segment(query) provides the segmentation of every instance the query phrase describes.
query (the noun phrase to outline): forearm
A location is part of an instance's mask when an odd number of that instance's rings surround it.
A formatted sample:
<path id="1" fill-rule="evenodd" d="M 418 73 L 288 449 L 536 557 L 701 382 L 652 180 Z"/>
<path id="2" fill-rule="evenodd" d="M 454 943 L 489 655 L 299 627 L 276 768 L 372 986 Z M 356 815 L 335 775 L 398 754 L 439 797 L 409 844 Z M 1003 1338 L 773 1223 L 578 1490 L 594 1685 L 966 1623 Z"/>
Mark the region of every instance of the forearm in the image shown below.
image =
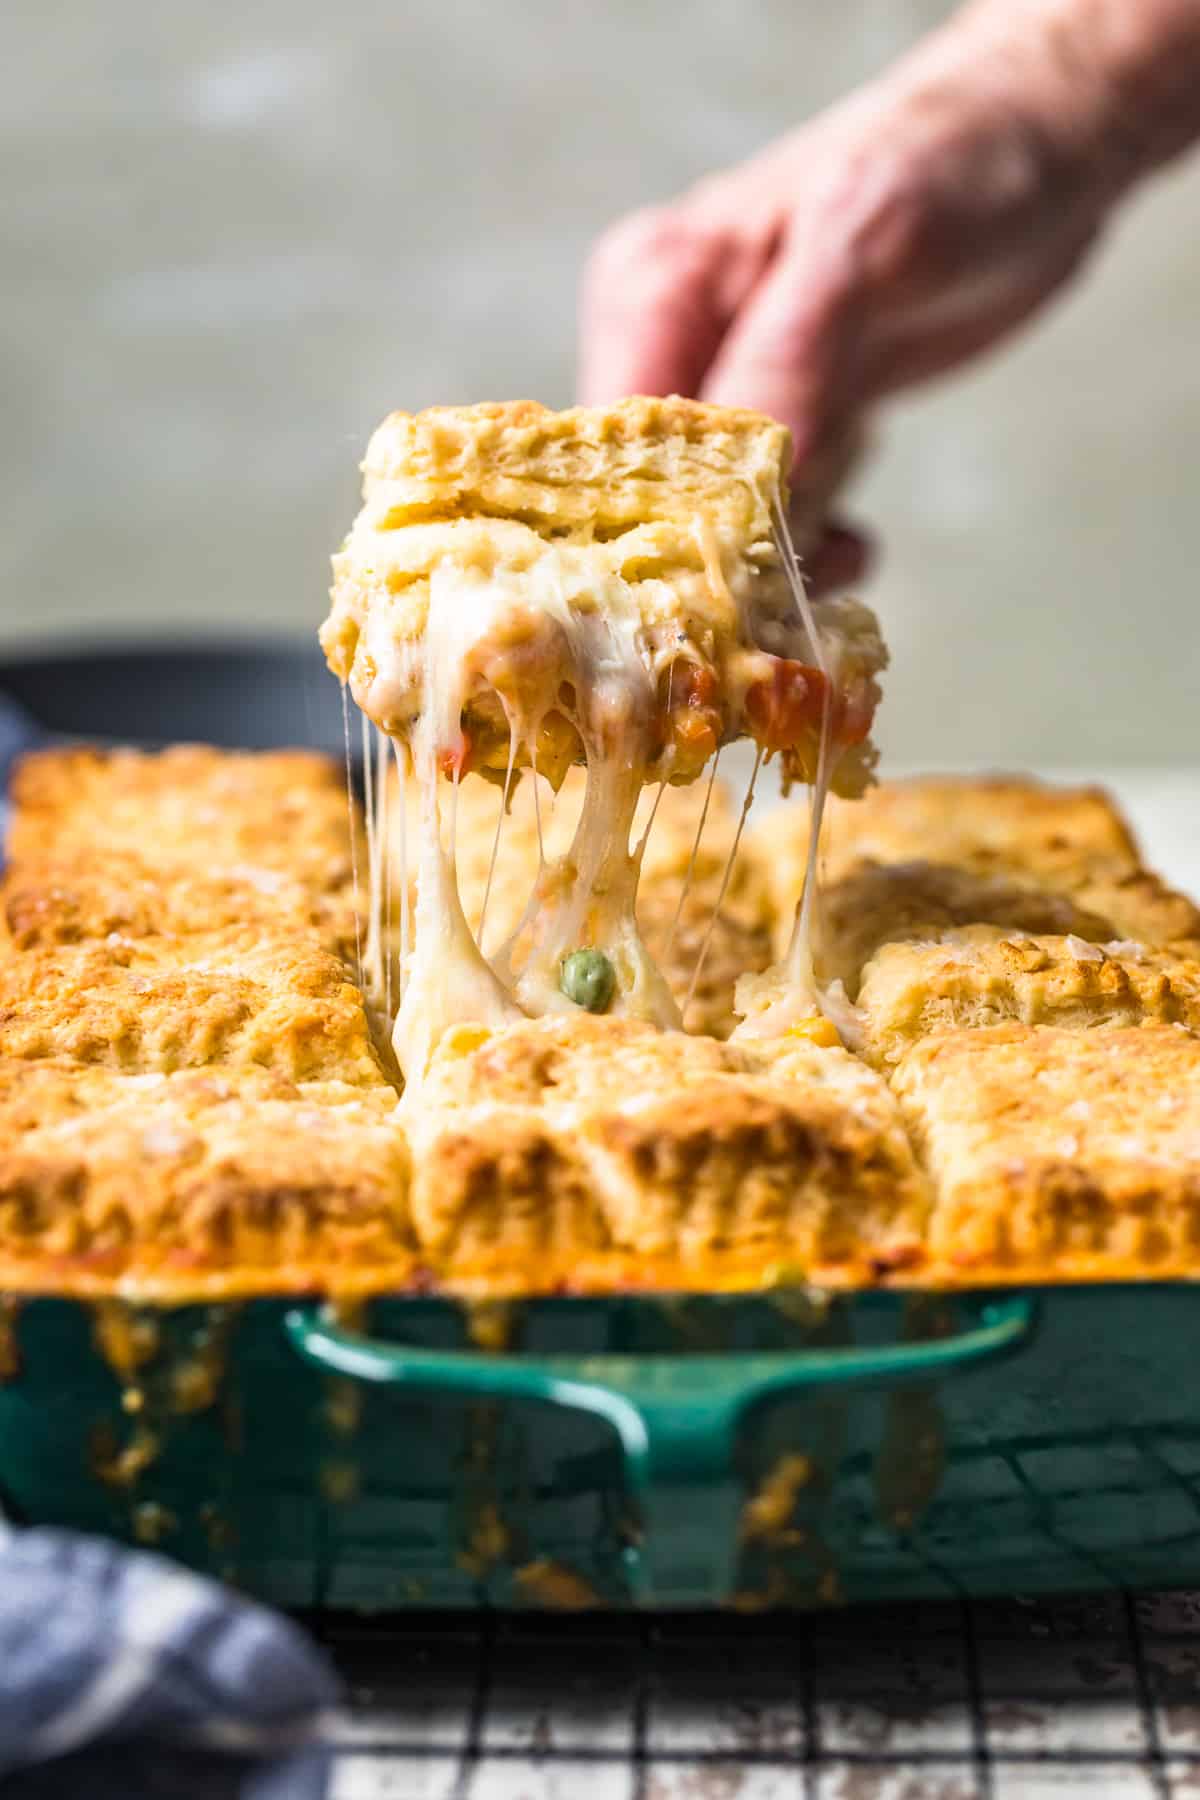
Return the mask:
<path id="1" fill-rule="evenodd" d="M 894 68 L 889 78 L 931 89 L 968 83 L 1023 111 L 1062 155 L 1075 163 L 1080 178 L 1102 207 L 1200 137 L 1200 0 L 974 0 Z"/>

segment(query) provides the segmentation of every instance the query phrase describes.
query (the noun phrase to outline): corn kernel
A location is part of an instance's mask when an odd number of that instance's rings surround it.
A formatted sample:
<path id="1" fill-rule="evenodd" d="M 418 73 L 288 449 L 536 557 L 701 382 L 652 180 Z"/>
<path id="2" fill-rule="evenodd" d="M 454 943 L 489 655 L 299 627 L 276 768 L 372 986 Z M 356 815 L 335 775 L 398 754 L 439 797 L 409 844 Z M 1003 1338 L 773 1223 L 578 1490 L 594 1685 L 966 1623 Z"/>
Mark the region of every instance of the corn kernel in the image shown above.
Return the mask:
<path id="1" fill-rule="evenodd" d="M 789 1038 L 806 1040 L 822 1047 L 835 1047 L 841 1042 L 836 1029 L 830 1020 L 821 1015 L 815 1015 L 789 1026 L 786 1034 Z"/>

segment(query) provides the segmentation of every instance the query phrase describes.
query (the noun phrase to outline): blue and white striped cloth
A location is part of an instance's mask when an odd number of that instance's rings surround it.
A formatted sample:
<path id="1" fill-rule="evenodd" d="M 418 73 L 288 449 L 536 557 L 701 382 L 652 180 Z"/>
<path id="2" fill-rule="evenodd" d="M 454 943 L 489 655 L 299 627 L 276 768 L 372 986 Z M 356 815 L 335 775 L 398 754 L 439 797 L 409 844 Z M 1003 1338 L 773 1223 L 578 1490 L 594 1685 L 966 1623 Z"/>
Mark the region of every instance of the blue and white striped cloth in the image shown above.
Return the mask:
<path id="1" fill-rule="evenodd" d="M 64 1532 L 0 1528 L 0 1793 L 12 1800 L 326 1800 L 330 1776 L 330 1736 L 340 1690 L 334 1674 L 316 1646 L 291 1622 L 155 1555 Z"/>

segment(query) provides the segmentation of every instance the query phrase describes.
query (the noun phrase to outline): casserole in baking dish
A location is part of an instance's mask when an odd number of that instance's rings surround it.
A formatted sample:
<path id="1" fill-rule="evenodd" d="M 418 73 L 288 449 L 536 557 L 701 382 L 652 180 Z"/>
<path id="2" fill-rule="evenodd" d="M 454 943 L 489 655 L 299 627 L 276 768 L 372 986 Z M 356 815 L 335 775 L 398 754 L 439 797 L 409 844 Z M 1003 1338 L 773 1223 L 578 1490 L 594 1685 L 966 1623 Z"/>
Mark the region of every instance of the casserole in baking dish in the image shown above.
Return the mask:
<path id="1" fill-rule="evenodd" d="M 1189 1412 L 1160 1333 L 1080 1355 L 1147 1291 L 1186 1342 L 1200 1226 L 1200 913 L 1143 868 L 1128 829 L 1104 794 L 1012 780 L 871 787 L 870 729 L 886 655 L 872 615 L 855 601 L 808 603 L 787 531 L 787 435 L 766 418 L 681 401 L 633 400 L 607 411 L 553 414 L 528 402 L 391 416 L 368 450 L 363 510 L 337 559 L 323 647 L 365 713 L 364 810 L 332 764 L 305 750 L 45 748 L 22 761 L 12 783 L 0 979 L 0 1480 L 16 1513 L 133 1532 L 289 1601 L 526 1598 L 551 1604 L 805 1601 L 1012 1578 L 1037 1533 L 1103 1572 L 1187 1543 Z M 738 736 L 814 795 L 755 826 L 704 765 Z M 1114 1492 L 1114 1444 L 1133 1443 L 1159 1510 L 1058 1513 L 1063 1462 L 1037 1473 L 1038 1431 L 1053 1416 L 1050 1446 L 1091 1495 Z"/>
<path id="2" fill-rule="evenodd" d="M 587 1016 L 572 1071 L 521 1053 L 489 1071 L 468 1043 L 446 1066 L 428 1118 L 465 1115 L 457 1149 L 450 1125 L 429 1126 L 445 1214 L 412 1212 L 414 1157 L 394 1116 L 395 1074 L 355 978 L 355 900 L 341 780 L 310 756 L 68 751 L 33 761 L 15 783 L 1 1040 L 6 1320 L 0 1400 L 0 1485 L 14 1514 L 149 1540 L 287 1604 L 827 1604 L 844 1598 L 1196 1578 L 1200 1537 L 1192 1486 L 1200 1427 L 1178 1369 L 1200 1327 L 1190 1276 L 1190 908 L 1141 870 L 1123 821 L 1100 796 L 1013 783 L 885 787 L 834 822 L 832 878 L 938 901 L 927 920 L 880 907 L 875 942 L 841 940 L 832 906 L 829 942 L 861 1007 L 861 1052 L 796 1037 L 769 1078 L 718 1038 L 697 1039 L 696 1108 L 654 1093 L 655 1062 L 587 1061 L 587 1037 L 644 1028 Z M 611 1294 L 568 1298 L 560 1245 L 598 1217 L 619 1231 L 621 1182 L 645 1184 L 627 1229 L 690 1232 L 684 1281 L 753 1290 L 708 1298 L 638 1290 L 627 1259 Z M 567 1206 L 528 1181 L 506 1226 L 495 1184 L 524 1165 L 469 1091 L 486 1074 L 489 1105 L 533 1129 L 535 1170 L 590 1127 L 544 1108 L 544 1087 L 584 1090 L 589 1112 L 631 1132 L 599 1133 L 612 1168 L 603 1205 L 576 1184 Z M 776 813 L 743 845 L 722 906 L 763 965 L 803 857 L 804 811 Z M 641 900 L 650 918 L 679 858 L 669 795 L 648 847 Z M 843 1294 L 810 1291 L 799 1233 L 837 1250 Z M 172 820 L 171 758 L 187 757 L 192 817 L 212 816 L 207 843 Z M 704 1000 L 708 1032 L 731 1028 L 735 955 Z M 508 1230 L 535 1300 L 500 1299 Z M 738 1163 L 739 1137 L 712 1102 L 744 1099 L 755 1156 Z M 421 1292 L 453 1281 L 455 1249 L 472 1259 L 465 1305 Z M 681 1166 L 663 1170 L 637 1147 L 644 1113 Z M 857 1205 L 886 1256 L 844 1255 Z M 763 1185 L 764 1143 L 792 1183 Z M 946 861 L 915 869 L 916 833 Z M 823 1055 L 839 1073 L 816 1088 L 806 1072 Z M 917 814 L 937 795 L 941 843 Z M 800 1070 L 803 1113 L 779 1091 Z M 599 1283 L 575 1241 L 580 1289 Z M 332 1315 L 304 1296 L 340 1294 Z M 977 916 L 950 911 L 961 890 Z"/>

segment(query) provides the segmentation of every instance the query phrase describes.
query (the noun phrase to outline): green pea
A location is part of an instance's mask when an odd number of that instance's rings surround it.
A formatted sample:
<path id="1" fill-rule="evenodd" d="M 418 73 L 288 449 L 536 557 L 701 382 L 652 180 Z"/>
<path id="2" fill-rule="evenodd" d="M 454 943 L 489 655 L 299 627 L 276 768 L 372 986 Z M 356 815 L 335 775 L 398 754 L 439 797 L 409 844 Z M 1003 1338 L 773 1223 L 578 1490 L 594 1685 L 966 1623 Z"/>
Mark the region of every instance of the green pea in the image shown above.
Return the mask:
<path id="1" fill-rule="evenodd" d="M 612 963 L 604 953 L 595 949 L 579 949 L 566 956 L 560 966 L 560 989 L 569 1000 L 592 1013 L 605 1012 L 612 1001 L 616 988 L 616 976 Z"/>

